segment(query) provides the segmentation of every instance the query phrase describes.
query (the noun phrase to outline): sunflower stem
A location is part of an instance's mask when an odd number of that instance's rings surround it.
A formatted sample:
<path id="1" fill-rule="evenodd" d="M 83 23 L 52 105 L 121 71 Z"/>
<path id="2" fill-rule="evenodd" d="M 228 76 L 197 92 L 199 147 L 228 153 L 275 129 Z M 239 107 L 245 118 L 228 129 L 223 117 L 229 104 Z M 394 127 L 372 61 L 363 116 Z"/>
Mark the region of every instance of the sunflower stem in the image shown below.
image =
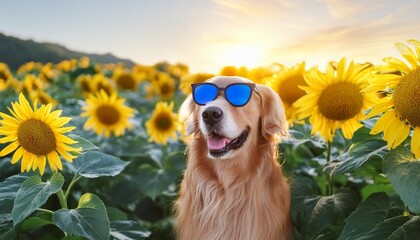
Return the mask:
<path id="1" fill-rule="evenodd" d="M 163 161 L 159 164 L 162 165 L 159 167 L 163 168 L 163 163 L 166 159 L 168 156 L 168 142 L 167 144 L 163 144 L 161 150 L 162 148 L 162 157 Z"/>
<path id="2" fill-rule="evenodd" d="M 57 193 L 58 199 L 59 197 L 60 204 L 63 209 L 67 209 L 68 208 L 67 205 L 67 200 L 66 202 L 65 197 L 62 189 L 60 189 Z"/>
<path id="3" fill-rule="evenodd" d="M 77 175 L 75 175 L 69 185 L 65 193 L 64 198 L 64 199 L 66 203 L 68 202 L 68 198 L 71 190 L 75 183 L 83 176 L 79 175 L 75 176 Z"/>
<path id="4" fill-rule="evenodd" d="M 43 212 L 51 214 L 51 215 L 55 213 L 54 212 L 50 210 L 42 208 L 41 208 L 36 209 L 41 212 Z"/>
<path id="5" fill-rule="evenodd" d="M 326 173 L 327 183 L 327 195 L 333 195 L 334 191 L 334 177 L 332 173 Z M 331 159 L 332 144 L 329 140 L 327 143 L 327 153 L 326 160 L 327 164 L 329 163 Z"/>

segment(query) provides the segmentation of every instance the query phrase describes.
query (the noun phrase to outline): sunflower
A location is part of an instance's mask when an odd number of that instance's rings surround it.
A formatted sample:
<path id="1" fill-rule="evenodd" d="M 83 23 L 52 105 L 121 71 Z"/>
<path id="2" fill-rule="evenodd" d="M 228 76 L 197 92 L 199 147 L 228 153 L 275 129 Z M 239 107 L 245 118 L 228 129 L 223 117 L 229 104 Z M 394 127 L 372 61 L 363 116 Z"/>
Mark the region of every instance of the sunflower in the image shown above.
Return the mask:
<path id="1" fill-rule="evenodd" d="M 256 68 L 252 68 L 252 69 L 248 71 L 247 75 L 245 77 L 253 81 L 254 83 L 263 84 L 265 83 L 267 79 L 273 75 L 273 73 L 269 68 L 263 67 L 258 67 Z"/>
<path id="2" fill-rule="evenodd" d="M 83 117 L 89 117 L 85 123 L 84 128 L 87 129 L 93 129 L 95 133 L 99 135 L 103 135 L 107 138 L 110 137 L 111 132 L 117 137 L 124 135 L 125 129 L 129 129 L 133 126 L 130 120 L 134 115 L 135 110 L 129 107 L 124 105 L 126 99 L 118 98 L 117 93 L 113 93 L 110 97 L 103 89 L 100 93 L 91 94 L 86 101 L 87 105 L 82 108 L 84 112 L 80 115 Z"/>
<path id="3" fill-rule="evenodd" d="M 50 168 L 52 171 L 62 170 L 62 165 L 59 154 L 66 160 L 70 162 L 76 157 L 70 153 L 79 153 L 82 149 L 68 146 L 78 142 L 63 134 L 71 131 L 76 127 L 62 127 L 72 119 L 68 117 L 60 117 L 62 111 L 58 110 L 51 112 L 52 104 L 42 105 L 38 109 L 36 102 L 32 108 L 22 93 L 19 96 L 19 102 L 12 103 L 12 109 L 8 108 L 12 116 L 0 112 L 2 119 L 0 122 L 0 135 L 4 135 L 0 139 L 0 143 L 11 143 L 0 151 L 0 157 L 15 151 L 12 158 L 11 163 L 15 165 L 21 158 L 21 172 L 39 169 L 41 176 L 44 172 L 47 160 Z"/>
<path id="4" fill-rule="evenodd" d="M 33 103 L 38 102 L 45 105 L 50 104 L 52 104 L 53 107 L 57 105 L 57 101 L 54 99 L 49 95 L 45 92 L 41 90 L 37 89 L 39 90 L 32 91 L 29 96 L 31 100 Z"/>
<path id="5" fill-rule="evenodd" d="M 152 81 L 150 80 L 155 80 L 155 77 L 158 71 L 153 67 L 152 66 L 140 65 L 136 65 L 132 68 L 132 72 L 139 76 L 140 80 L 147 80 Z"/>
<path id="6" fill-rule="evenodd" d="M 83 56 L 85 57 L 81 57 L 78 62 L 79 67 L 84 69 L 88 68 L 91 64 L 89 57 Z"/>
<path id="7" fill-rule="evenodd" d="M 383 59 L 391 67 L 398 70 L 398 74 L 389 73 L 376 75 L 371 84 L 370 91 L 379 91 L 387 93 L 387 96 L 382 98 L 380 102 L 369 112 L 368 117 L 372 117 L 379 114 L 383 113 L 375 124 L 371 131 L 371 134 L 377 134 L 383 131 L 383 137 L 387 142 L 388 148 L 392 149 L 398 146 L 410 135 L 411 129 L 414 129 L 411 139 L 411 150 L 414 154 L 416 158 L 420 158 L 420 99 L 419 95 L 420 89 L 420 42 L 416 40 L 409 40 L 408 42 L 415 46 L 416 54 L 409 47 L 402 43 L 395 44 L 400 53 L 410 65 L 397 58 L 391 57 Z M 386 71 L 391 72 L 388 67 Z"/>
<path id="8" fill-rule="evenodd" d="M 77 60 L 75 59 L 71 59 L 73 60 L 64 60 L 57 64 L 56 67 L 59 70 L 63 72 L 69 72 L 75 69 L 77 65 Z"/>
<path id="9" fill-rule="evenodd" d="M 12 75 L 10 72 L 9 68 L 7 64 L 3 63 L 0 62 L 0 91 L 1 91 L 5 90 L 8 86 L 10 82 L 11 77 L 12 79 Z"/>
<path id="10" fill-rule="evenodd" d="M 92 76 L 87 74 L 82 74 L 77 77 L 76 81 L 78 85 L 82 91 L 84 96 L 86 96 L 86 97 L 90 94 L 96 92 L 96 86 L 93 81 Z"/>
<path id="11" fill-rule="evenodd" d="M 48 63 L 43 66 L 42 66 L 41 70 L 39 74 L 39 78 L 45 82 L 52 83 L 54 80 L 58 75 L 58 71 L 53 67 L 52 63 Z"/>
<path id="12" fill-rule="evenodd" d="M 41 70 L 42 66 L 42 64 L 37 62 L 35 62 L 31 61 L 33 62 L 28 62 L 22 65 L 18 68 L 17 73 L 21 75 L 26 74 L 33 73 L 37 73 Z"/>
<path id="13" fill-rule="evenodd" d="M 372 66 L 364 64 L 356 64 L 352 61 L 346 70 L 346 59 L 342 58 L 337 66 L 336 72 L 330 63 L 328 66 L 325 74 L 321 72 L 316 68 L 313 68 L 308 75 L 305 75 L 305 79 L 308 86 L 302 86 L 300 87 L 308 93 L 293 104 L 298 108 L 297 113 L 300 120 L 310 116 L 310 122 L 313 127 L 312 132 L 313 135 L 318 132 L 323 139 L 331 142 L 335 133 L 336 129 L 341 128 L 345 138 L 350 139 L 355 131 L 363 125 L 359 121 L 365 118 L 364 112 L 374 105 L 377 99 L 377 93 L 362 91 L 367 85 L 371 75 L 370 71 Z"/>
<path id="14" fill-rule="evenodd" d="M 101 90 L 105 91 L 108 96 L 113 95 L 116 91 L 110 79 L 104 76 L 104 75 L 100 73 L 93 75 L 91 86 L 93 94 L 94 93 L 100 92 Z"/>
<path id="15" fill-rule="evenodd" d="M 24 81 L 19 82 L 19 86 L 17 88 L 17 92 L 22 92 L 27 95 L 30 95 L 32 91 L 40 90 L 44 88 L 45 84 L 45 83 L 41 81 L 38 77 L 33 74 L 26 74 L 24 79 L 22 80 Z"/>
<path id="16" fill-rule="evenodd" d="M 188 74 L 189 72 L 189 67 L 187 65 L 180 63 L 178 63 L 174 65 L 170 65 L 168 68 L 168 73 L 172 76 L 179 78 Z"/>
<path id="17" fill-rule="evenodd" d="M 150 136 L 149 141 L 153 141 L 160 144 L 167 144 L 169 138 L 176 140 L 177 138 L 176 131 L 181 129 L 181 125 L 178 119 L 178 114 L 173 112 L 174 107 L 174 103 L 172 101 L 169 105 L 167 102 L 158 102 L 156 105 L 151 117 L 145 124 L 147 133 Z"/>
<path id="18" fill-rule="evenodd" d="M 6 81 L 10 78 L 12 77 L 12 73 L 11 75 L 8 65 L 4 63 L 0 62 L 0 80 Z"/>
<path id="19" fill-rule="evenodd" d="M 268 78 L 266 84 L 279 94 L 285 107 L 286 115 L 289 123 L 291 124 L 295 122 L 297 117 L 296 112 L 297 108 L 293 104 L 300 98 L 307 94 L 306 92 L 299 87 L 302 86 L 307 86 L 304 77 L 307 71 L 305 69 L 305 61 L 290 68 L 285 68 L 281 71 L 273 76 Z"/>
<path id="20" fill-rule="evenodd" d="M 168 74 L 162 72 L 158 74 L 157 79 L 158 80 L 151 82 L 154 86 L 154 90 L 156 91 L 157 95 L 159 95 L 161 100 L 167 100 L 173 98 L 176 89 L 175 82 L 175 80 Z"/>
<path id="21" fill-rule="evenodd" d="M 225 66 L 220 70 L 219 75 L 224 76 L 235 76 L 246 77 L 248 74 L 248 70 L 246 67 L 242 66 L 243 67 L 229 66 Z"/>
<path id="22" fill-rule="evenodd" d="M 191 89 L 191 84 L 203 82 L 215 76 L 214 74 L 206 73 L 195 73 L 197 74 L 192 74 L 181 77 L 180 81 L 180 85 L 179 87 L 182 92 L 186 95 L 187 95 L 191 94 L 192 90 Z"/>
<path id="23" fill-rule="evenodd" d="M 127 70 L 116 69 L 113 74 L 113 78 L 119 90 L 127 90 L 136 91 L 140 82 L 140 78 L 135 75 L 134 72 L 131 72 Z"/>

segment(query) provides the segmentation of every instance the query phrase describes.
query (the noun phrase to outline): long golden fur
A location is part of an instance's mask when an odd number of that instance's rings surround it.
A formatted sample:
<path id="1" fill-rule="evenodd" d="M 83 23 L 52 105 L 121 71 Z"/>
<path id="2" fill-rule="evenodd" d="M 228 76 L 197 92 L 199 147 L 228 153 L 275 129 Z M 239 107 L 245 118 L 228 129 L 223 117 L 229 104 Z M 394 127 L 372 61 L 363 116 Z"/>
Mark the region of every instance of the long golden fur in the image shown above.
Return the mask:
<path id="1" fill-rule="evenodd" d="M 207 106 L 200 106 L 195 104 L 190 96 L 186 99 L 181 108 L 180 113 L 185 122 L 187 134 L 191 134 L 191 139 L 188 145 L 187 167 L 181 184 L 180 195 L 174 206 L 176 219 L 175 230 L 179 240 L 219 240 L 223 239 L 232 240 L 280 240 L 292 238 L 292 226 L 290 216 L 290 192 L 288 184 L 277 161 L 277 143 L 278 135 L 286 135 L 288 128 L 281 100 L 269 87 L 262 85 L 256 85 L 261 96 L 253 92 L 250 102 L 242 107 L 233 107 L 225 99 L 222 94 L 210 104 L 222 108 L 227 120 L 221 132 L 228 134 L 244 130 L 248 132 L 248 137 L 240 148 L 230 151 L 227 156 L 217 157 L 212 157 L 209 153 L 208 141 L 209 133 L 201 119 L 203 110 Z M 246 79 L 237 77 L 216 77 L 208 80 L 220 87 L 236 82 L 250 82 Z M 233 125 L 237 129 L 230 129 Z"/>

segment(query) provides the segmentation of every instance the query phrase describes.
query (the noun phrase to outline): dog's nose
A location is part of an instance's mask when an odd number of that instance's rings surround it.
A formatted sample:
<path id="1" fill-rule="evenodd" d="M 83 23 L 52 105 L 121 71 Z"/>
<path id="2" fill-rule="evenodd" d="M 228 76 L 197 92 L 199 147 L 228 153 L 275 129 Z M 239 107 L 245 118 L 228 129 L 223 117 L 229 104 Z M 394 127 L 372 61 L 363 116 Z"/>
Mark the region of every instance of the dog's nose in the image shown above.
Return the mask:
<path id="1" fill-rule="evenodd" d="M 222 119 L 223 115 L 223 112 L 221 108 L 212 106 L 213 107 L 209 107 L 202 113 L 202 117 L 205 123 L 212 125 L 218 122 Z"/>

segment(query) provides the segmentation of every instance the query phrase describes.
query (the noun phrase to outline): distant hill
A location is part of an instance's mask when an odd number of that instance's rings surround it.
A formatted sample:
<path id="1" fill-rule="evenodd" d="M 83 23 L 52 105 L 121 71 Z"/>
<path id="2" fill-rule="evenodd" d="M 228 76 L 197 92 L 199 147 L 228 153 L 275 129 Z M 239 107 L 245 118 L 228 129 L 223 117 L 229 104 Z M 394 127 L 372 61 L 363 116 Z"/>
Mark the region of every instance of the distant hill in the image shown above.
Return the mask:
<path id="1" fill-rule="evenodd" d="M 128 59 L 122 59 L 115 56 L 110 53 L 104 54 L 91 54 L 69 50 L 65 47 L 58 44 L 50 43 L 39 43 L 32 40 L 24 40 L 14 37 L 5 35 L 0 32 L 0 61 L 8 64 L 11 69 L 15 70 L 24 63 L 32 61 L 44 63 L 50 62 L 55 63 L 61 62 L 62 60 L 73 59 L 77 59 L 83 56 L 87 56 L 93 61 L 99 63 L 122 63 L 128 67 L 132 67 L 135 63 Z"/>

